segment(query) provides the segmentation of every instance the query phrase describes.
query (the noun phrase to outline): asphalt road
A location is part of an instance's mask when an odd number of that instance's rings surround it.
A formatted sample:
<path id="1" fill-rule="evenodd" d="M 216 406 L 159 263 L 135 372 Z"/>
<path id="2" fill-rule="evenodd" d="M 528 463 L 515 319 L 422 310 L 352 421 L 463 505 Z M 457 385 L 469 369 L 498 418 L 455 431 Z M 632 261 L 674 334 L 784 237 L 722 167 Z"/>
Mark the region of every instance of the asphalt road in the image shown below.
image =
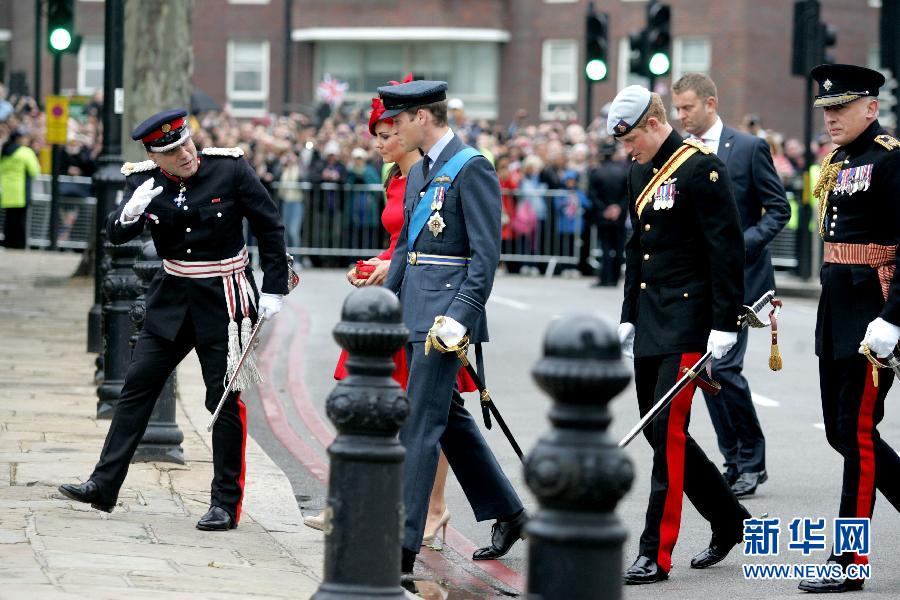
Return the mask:
<path id="1" fill-rule="evenodd" d="M 707 546 L 711 530 L 686 499 L 670 580 L 656 585 L 626 587 L 624 598 L 725 598 L 740 599 L 797 597 L 796 580 L 745 580 L 740 565 L 763 563 L 823 563 L 828 553 L 814 551 L 809 557 L 788 548 L 787 523 L 795 517 L 825 517 L 829 524 L 837 512 L 842 462 L 825 440 L 820 410 L 817 365 L 813 350 L 815 300 L 787 297 L 779 324 L 784 370 L 774 374 L 768 367 L 768 336 L 766 331 L 752 331 L 745 369 L 767 439 L 767 466 L 770 479 L 745 503 L 751 514 L 782 518 L 781 555 L 763 558 L 743 556 L 739 546 L 718 566 L 702 571 L 689 569 L 690 557 Z M 327 457 L 325 449 L 333 430 L 324 415 L 324 401 L 335 384 L 331 375 L 340 350 L 330 335 L 345 297 L 351 290 L 339 270 L 309 270 L 266 336 L 264 352 L 271 367 L 270 383 L 245 396 L 251 407 L 251 433 L 289 476 L 303 511 L 308 515 L 325 506 Z M 544 331 L 553 319 L 576 312 L 598 316 L 614 327 L 618 322 L 622 289 L 591 288 L 589 280 L 498 275 L 488 309 L 492 342 L 485 346 L 488 385 L 497 404 L 526 454 L 550 428 L 546 416 L 551 402 L 533 382 L 530 371 L 540 357 Z M 450 580 L 451 598 L 503 597 L 525 581 L 527 545 L 519 542 L 491 575 L 452 548 L 470 550 L 467 540 L 479 547 L 489 540 L 491 522 L 476 523 L 462 491 L 452 475 L 446 488 L 454 535 L 442 553 L 426 552 L 425 575 Z M 878 499 L 872 527 L 872 579 L 861 596 L 895 597 L 899 588 L 900 520 L 888 502 Z M 630 534 L 623 550 L 624 569 L 634 560 L 645 514 L 651 462 L 650 448 L 641 437 L 626 449 L 637 472 L 633 486 L 616 511 Z M 525 485 L 519 461 L 497 427 L 484 434 L 531 513 L 539 508 Z M 639 418 L 632 386 L 610 404 L 613 415 L 610 436 L 619 440 Z M 721 461 L 703 398 L 696 394 L 690 431 L 714 462 Z M 900 446 L 900 417 L 890 408 L 897 393 L 893 390 L 887 399 L 887 415 L 880 428 L 883 438 Z"/>

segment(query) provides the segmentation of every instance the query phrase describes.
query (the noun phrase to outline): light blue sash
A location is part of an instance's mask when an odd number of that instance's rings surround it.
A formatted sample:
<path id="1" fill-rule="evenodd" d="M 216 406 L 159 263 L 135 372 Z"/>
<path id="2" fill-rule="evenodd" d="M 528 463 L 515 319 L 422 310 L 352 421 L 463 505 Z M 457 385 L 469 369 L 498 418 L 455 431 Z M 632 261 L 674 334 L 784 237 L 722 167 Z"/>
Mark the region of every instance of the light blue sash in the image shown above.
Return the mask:
<path id="1" fill-rule="evenodd" d="M 465 147 L 456 154 L 442 167 L 440 171 L 432 180 L 425 194 L 419 201 L 412 215 L 408 232 L 407 244 L 409 252 L 413 251 L 415 242 L 428 220 L 432 212 L 431 206 L 438 188 L 443 188 L 445 194 L 465 164 L 472 158 L 481 154 L 472 147 Z"/>

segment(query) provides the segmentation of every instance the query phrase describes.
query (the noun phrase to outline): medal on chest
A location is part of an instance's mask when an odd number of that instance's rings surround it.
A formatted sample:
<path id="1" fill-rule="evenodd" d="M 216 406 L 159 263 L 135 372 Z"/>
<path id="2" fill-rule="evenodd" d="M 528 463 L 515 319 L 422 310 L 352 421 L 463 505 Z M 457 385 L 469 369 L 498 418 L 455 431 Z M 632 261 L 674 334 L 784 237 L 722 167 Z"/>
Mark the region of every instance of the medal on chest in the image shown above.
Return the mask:
<path id="1" fill-rule="evenodd" d="M 860 166 L 844 169 L 839 172 L 833 193 L 842 193 L 851 195 L 859 191 L 864 191 L 869 189 L 871 183 L 871 179 L 873 164 L 868 164 Z"/>
<path id="2" fill-rule="evenodd" d="M 435 193 L 431 205 L 433 212 L 426 224 L 430 232 L 436 237 L 445 229 L 446 225 L 439 211 L 442 209 L 445 196 L 445 189 L 442 185 L 435 189 Z"/>
<path id="3" fill-rule="evenodd" d="M 674 206 L 674 202 L 676 194 L 677 193 L 675 183 L 678 178 L 672 178 L 661 184 L 654 194 L 653 206 L 654 210 L 665 210 L 670 209 Z"/>
<path id="4" fill-rule="evenodd" d="M 177 207 L 181 208 L 182 204 L 188 199 L 185 196 L 186 188 L 182 180 L 179 184 L 179 188 L 178 195 L 173 199 Z"/>

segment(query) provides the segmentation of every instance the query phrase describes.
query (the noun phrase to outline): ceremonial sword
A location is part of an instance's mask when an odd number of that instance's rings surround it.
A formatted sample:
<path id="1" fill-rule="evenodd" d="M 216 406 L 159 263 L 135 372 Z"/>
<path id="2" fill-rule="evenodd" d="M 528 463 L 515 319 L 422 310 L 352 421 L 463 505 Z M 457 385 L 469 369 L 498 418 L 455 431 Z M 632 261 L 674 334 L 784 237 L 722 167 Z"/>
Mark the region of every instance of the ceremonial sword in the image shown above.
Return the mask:
<path id="1" fill-rule="evenodd" d="M 696 378 L 712 358 L 712 351 L 706 351 L 697 362 L 685 370 L 683 374 L 678 380 L 623 438 L 618 444 L 618 447 L 623 448 L 629 443 L 672 402 L 676 395 L 680 392 Z M 774 290 L 769 290 L 751 306 L 747 307 L 741 319 L 741 330 L 748 326 L 756 328 L 766 327 L 767 323 L 762 322 L 757 315 L 766 305 L 774 300 L 775 296 Z M 776 315 L 780 308 L 780 304 L 773 309 Z M 900 368 L 900 361 L 897 366 Z"/>
<path id="2" fill-rule="evenodd" d="M 242 352 L 233 372 L 226 385 L 224 391 L 207 427 L 207 431 L 211 432 L 214 425 L 218 417 L 242 367 L 247 357 L 252 350 L 255 341 L 258 336 L 261 326 L 267 319 L 264 317 L 260 316 L 257 321 Z"/>
<path id="3" fill-rule="evenodd" d="M 514 437 L 491 398 L 490 394 L 478 373 L 467 357 L 466 350 L 469 344 L 468 336 L 465 336 L 455 347 L 449 347 L 437 336 L 430 333 L 426 341 L 425 353 L 427 354 L 432 344 L 441 352 L 454 351 L 479 391 L 481 404 L 485 426 L 489 431 L 492 427 L 490 415 L 493 414 L 502 431 L 520 460 L 524 463 L 523 453 Z"/>

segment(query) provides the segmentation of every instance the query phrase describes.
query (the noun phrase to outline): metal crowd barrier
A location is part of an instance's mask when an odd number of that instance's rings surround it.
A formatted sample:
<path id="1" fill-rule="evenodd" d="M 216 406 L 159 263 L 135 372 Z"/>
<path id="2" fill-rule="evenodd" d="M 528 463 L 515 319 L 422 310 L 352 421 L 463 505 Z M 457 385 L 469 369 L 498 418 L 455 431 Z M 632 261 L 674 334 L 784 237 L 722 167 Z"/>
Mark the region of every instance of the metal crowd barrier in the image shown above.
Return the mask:
<path id="1" fill-rule="evenodd" d="M 324 257 L 357 258 L 377 255 L 387 247 L 389 240 L 379 218 L 384 205 L 383 188 L 380 184 L 358 185 L 344 185 L 332 183 L 280 182 L 273 185 L 281 201 L 281 209 L 290 253 L 305 257 Z M 581 245 L 581 224 L 583 217 L 583 207 L 569 204 L 569 192 L 562 190 L 525 192 L 504 190 L 504 219 L 501 261 L 532 265 L 546 265 L 546 271 L 552 274 L 557 267 L 574 266 L 578 264 Z M 283 199 L 287 194 L 296 197 L 291 203 Z M 299 213 L 299 225 L 290 215 Z M 517 208 L 523 203 L 529 204 L 527 209 Z M 295 229 L 299 231 L 299 239 L 294 235 Z"/>
<path id="2" fill-rule="evenodd" d="M 93 195 L 92 181 L 90 177 L 70 176 L 60 176 L 60 195 L 58 215 L 58 247 L 63 249 L 82 250 L 87 248 L 94 231 L 94 224 L 96 199 Z M 27 248 L 44 248 L 50 246 L 50 215 L 51 209 L 50 176 L 40 175 L 32 181 L 31 197 L 26 216 Z M 5 219 L 5 211 L 0 210 L 0 237 Z"/>

